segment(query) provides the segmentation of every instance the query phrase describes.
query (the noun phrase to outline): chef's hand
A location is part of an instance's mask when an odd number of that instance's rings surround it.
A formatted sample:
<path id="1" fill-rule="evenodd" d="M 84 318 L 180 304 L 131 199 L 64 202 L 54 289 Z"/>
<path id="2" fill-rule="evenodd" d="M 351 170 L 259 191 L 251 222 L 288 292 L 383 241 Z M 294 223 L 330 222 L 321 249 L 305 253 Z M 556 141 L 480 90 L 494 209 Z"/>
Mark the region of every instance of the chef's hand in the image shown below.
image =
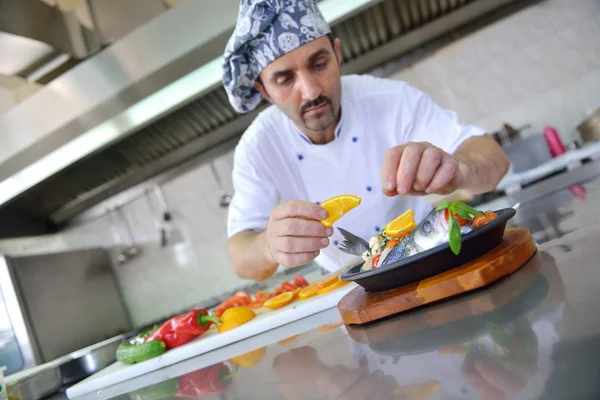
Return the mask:
<path id="1" fill-rule="evenodd" d="M 404 195 L 420 195 L 435 194 L 446 195 L 454 192 L 469 173 L 469 169 L 466 164 L 458 161 L 451 155 L 437 147 L 427 142 L 411 142 L 389 149 L 385 155 L 382 169 L 383 191 L 387 196 Z"/>
<path id="2" fill-rule="evenodd" d="M 321 250 L 329 245 L 329 238 L 333 233 L 333 229 L 325 227 L 319 221 L 327 218 L 327 211 L 318 205 L 310 202 L 294 200 L 283 203 L 277 207 L 272 213 L 266 229 L 268 252 L 275 262 L 288 267 L 300 266 L 309 262 L 318 256 Z"/>
<path id="3" fill-rule="evenodd" d="M 328 372 L 325 387 L 327 394 L 327 399 L 336 400 L 368 400 L 372 399 L 383 400 L 402 400 L 403 396 L 395 393 L 396 382 L 394 378 L 390 376 L 386 376 L 380 369 L 370 373 L 365 365 L 354 369 L 350 369 L 344 366 L 338 365 L 331 368 Z"/>

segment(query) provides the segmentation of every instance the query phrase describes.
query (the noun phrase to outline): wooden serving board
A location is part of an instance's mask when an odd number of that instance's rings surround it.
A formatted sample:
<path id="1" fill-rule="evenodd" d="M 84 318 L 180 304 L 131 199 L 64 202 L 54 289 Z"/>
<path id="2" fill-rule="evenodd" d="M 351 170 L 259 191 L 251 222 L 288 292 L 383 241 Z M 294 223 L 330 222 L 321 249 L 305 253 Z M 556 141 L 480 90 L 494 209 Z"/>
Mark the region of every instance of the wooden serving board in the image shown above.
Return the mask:
<path id="1" fill-rule="evenodd" d="M 366 292 L 363 287 L 356 287 L 344 296 L 338 303 L 338 308 L 345 325 L 364 324 L 444 299 L 465 293 L 488 285 L 516 271 L 533 257 L 537 249 L 531 233 L 525 228 L 506 229 L 503 242 L 491 251 L 468 263 L 454 269 L 411 285 L 380 292 Z"/>

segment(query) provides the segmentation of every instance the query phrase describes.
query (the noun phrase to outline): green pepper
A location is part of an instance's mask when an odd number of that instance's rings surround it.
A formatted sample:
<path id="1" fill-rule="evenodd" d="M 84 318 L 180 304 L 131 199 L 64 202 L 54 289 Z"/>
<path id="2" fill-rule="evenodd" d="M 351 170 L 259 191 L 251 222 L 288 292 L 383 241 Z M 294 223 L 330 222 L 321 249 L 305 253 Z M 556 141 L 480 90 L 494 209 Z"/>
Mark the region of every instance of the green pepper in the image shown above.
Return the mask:
<path id="1" fill-rule="evenodd" d="M 178 380 L 174 379 L 168 379 L 168 380 L 140 389 L 130 393 L 129 396 L 132 400 L 162 400 L 174 397 L 179 389 L 179 385 Z"/>
<path id="2" fill-rule="evenodd" d="M 117 349 L 116 354 L 117 360 L 126 364 L 135 364 L 158 356 L 166 352 L 166 344 L 160 340 L 152 340 L 145 343 L 145 338 L 157 330 L 159 326 L 155 326 L 141 333 L 134 338 L 128 341 L 122 342 Z"/>
<path id="3" fill-rule="evenodd" d="M 167 351 L 166 345 L 163 341 L 157 340 L 153 340 L 146 343 L 139 344 L 127 342 L 122 342 L 117 349 L 116 356 L 117 360 L 126 364 L 135 364 L 161 355 Z"/>

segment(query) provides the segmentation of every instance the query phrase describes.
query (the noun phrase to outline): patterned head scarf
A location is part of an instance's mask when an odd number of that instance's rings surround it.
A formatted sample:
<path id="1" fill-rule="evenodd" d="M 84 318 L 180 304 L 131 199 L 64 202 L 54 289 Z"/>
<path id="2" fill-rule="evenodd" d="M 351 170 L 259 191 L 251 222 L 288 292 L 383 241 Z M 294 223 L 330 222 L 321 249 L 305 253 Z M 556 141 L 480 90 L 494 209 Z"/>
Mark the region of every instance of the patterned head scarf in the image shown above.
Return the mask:
<path id="1" fill-rule="evenodd" d="M 330 28 L 313 0 L 241 0 L 236 27 L 225 49 L 223 67 L 223 81 L 230 103 L 237 112 L 244 113 L 251 111 L 260 103 L 261 96 L 254 86 L 254 82 L 264 68 L 279 57 L 315 39 L 330 33 Z"/>

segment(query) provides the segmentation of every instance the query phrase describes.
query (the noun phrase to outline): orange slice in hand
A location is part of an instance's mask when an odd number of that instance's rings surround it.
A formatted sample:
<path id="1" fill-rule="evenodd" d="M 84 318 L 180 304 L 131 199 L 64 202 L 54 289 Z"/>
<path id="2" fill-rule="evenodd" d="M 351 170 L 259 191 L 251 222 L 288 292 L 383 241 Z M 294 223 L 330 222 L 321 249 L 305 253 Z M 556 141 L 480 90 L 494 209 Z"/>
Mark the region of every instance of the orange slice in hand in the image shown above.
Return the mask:
<path id="1" fill-rule="evenodd" d="M 264 303 L 264 306 L 271 309 L 275 309 L 280 308 L 288 304 L 293 300 L 295 296 L 295 292 L 285 292 L 272 298 L 268 300 Z"/>
<path id="2" fill-rule="evenodd" d="M 342 217 L 348 212 L 359 205 L 361 202 L 361 198 L 357 196 L 347 194 L 333 197 L 324 201 L 321 205 L 328 213 L 328 217 L 324 220 L 319 221 L 326 227 L 331 227 L 335 221 L 339 220 Z"/>
<path id="3" fill-rule="evenodd" d="M 417 225 L 414 219 L 414 211 L 410 209 L 392 221 L 387 224 L 384 229 L 384 232 L 388 235 L 395 238 L 401 238 L 405 236 L 411 232 Z"/>

